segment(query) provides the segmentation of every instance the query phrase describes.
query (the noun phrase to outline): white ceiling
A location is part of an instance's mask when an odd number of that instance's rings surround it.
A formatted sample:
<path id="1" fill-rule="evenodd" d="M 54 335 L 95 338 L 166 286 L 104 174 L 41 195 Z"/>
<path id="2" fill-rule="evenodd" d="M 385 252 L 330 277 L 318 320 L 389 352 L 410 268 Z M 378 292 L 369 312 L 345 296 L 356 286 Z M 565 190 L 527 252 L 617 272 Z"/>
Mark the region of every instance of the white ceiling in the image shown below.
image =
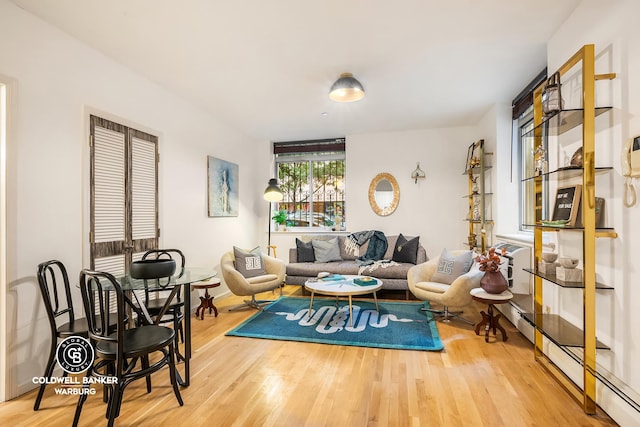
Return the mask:
<path id="1" fill-rule="evenodd" d="M 316 139 L 379 131 L 474 125 L 494 103 L 509 102 L 546 64 L 546 42 L 581 0 L 280 0 L 10 0 L 20 6 L 175 93 L 210 111 L 214 116 L 250 136 L 265 140 Z M 366 89 L 366 98 L 354 103 L 338 104 L 327 99 L 330 85 L 345 71 L 354 73 Z"/>

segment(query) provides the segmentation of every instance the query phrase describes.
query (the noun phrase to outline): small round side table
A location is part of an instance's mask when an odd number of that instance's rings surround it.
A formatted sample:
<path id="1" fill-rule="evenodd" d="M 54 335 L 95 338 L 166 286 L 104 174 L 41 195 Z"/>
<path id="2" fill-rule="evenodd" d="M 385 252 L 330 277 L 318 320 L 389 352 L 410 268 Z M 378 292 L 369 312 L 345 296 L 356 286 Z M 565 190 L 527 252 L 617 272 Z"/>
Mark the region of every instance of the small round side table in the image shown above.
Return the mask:
<path id="1" fill-rule="evenodd" d="M 497 329 L 500 331 L 504 342 L 508 339 L 505 329 L 498 323 L 501 316 L 500 313 L 495 314 L 493 309 L 495 304 L 501 304 L 509 302 L 513 298 L 513 294 L 507 290 L 499 294 L 494 294 L 488 293 L 481 288 L 475 288 L 470 291 L 473 300 L 489 305 L 487 312 L 481 311 L 482 318 L 481 322 L 476 325 L 475 332 L 477 336 L 482 326 L 485 326 L 485 342 L 489 342 L 489 331 L 492 330 L 495 337 Z"/>
<path id="2" fill-rule="evenodd" d="M 195 316 L 203 320 L 205 311 L 207 309 L 209 309 L 209 315 L 212 311 L 215 313 L 214 317 L 218 317 L 218 310 L 213 303 L 214 297 L 208 293 L 208 289 L 213 288 L 220 286 L 221 282 L 219 278 L 213 278 L 207 283 L 201 283 L 193 284 L 192 287 L 194 289 L 205 289 L 205 295 L 199 297 L 201 302 L 199 306 L 196 310 Z"/>

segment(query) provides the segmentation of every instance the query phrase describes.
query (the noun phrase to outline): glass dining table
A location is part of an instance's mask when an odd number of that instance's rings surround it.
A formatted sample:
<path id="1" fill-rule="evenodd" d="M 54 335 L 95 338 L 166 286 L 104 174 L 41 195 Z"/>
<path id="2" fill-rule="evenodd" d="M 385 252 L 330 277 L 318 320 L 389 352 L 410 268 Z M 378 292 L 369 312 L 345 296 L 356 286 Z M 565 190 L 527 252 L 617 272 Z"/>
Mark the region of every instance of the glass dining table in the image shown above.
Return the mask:
<path id="1" fill-rule="evenodd" d="M 191 284 L 208 280 L 216 276 L 217 272 L 211 268 L 189 267 L 178 269 L 170 278 L 154 279 L 135 279 L 128 275 L 117 277 L 118 282 L 125 292 L 132 292 L 137 304 L 130 299 L 127 301 L 131 308 L 149 324 L 159 323 L 162 317 L 181 288 L 183 292 L 184 310 L 184 350 L 183 354 L 184 362 L 184 375 L 177 370 L 179 384 L 184 387 L 190 386 L 190 361 L 192 352 L 191 345 Z M 170 291 L 165 304 L 159 314 L 155 316 L 155 320 L 151 318 L 144 304 L 135 291 Z"/>

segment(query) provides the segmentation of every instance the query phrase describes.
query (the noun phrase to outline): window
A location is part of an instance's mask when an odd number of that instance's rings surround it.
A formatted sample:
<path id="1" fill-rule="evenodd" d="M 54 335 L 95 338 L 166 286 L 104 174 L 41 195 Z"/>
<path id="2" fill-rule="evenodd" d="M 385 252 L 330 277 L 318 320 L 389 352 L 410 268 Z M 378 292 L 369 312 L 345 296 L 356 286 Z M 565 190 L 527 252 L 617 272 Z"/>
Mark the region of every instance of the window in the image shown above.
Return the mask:
<path id="1" fill-rule="evenodd" d="M 283 200 L 278 203 L 277 209 L 286 211 L 288 227 L 298 227 L 344 229 L 346 216 L 345 195 L 345 141 L 343 137 L 338 139 L 285 142 L 274 142 L 274 153 L 276 160 L 276 172 L 283 195 Z"/>
<path id="2" fill-rule="evenodd" d="M 515 159 L 516 177 L 520 181 L 519 194 L 519 222 L 521 230 L 531 231 L 532 227 L 526 225 L 535 225 L 535 182 L 531 178 L 534 174 L 534 145 L 533 130 L 534 126 L 533 117 L 533 92 L 546 78 L 546 68 L 534 80 L 527 85 L 513 101 L 512 105 L 513 135 L 512 146 L 516 154 Z M 543 216 L 547 211 L 546 200 L 543 209 Z"/>
<path id="3" fill-rule="evenodd" d="M 90 151 L 91 155 L 90 180 L 90 260 L 92 269 L 109 272 L 115 275 L 125 274 L 131 262 L 141 257 L 146 250 L 157 247 L 159 234 L 158 224 L 157 179 L 157 137 L 95 116 L 90 116 Z"/>

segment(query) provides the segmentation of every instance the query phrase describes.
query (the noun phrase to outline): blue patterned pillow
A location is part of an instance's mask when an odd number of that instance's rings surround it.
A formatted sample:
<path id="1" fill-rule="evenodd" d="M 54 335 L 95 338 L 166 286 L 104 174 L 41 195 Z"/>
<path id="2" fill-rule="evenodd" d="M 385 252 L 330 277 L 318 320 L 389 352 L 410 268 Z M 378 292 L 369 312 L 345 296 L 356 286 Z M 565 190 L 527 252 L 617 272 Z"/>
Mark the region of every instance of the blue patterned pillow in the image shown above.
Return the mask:
<path id="1" fill-rule="evenodd" d="M 437 269 L 431 279 L 434 282 L 450 284 L 458 277 L 468 272 L 473 262 L 473 255 L 472 251 L 466 251 L 457 255 L 452 254 L 445 248 L 440 256 Z"/>

